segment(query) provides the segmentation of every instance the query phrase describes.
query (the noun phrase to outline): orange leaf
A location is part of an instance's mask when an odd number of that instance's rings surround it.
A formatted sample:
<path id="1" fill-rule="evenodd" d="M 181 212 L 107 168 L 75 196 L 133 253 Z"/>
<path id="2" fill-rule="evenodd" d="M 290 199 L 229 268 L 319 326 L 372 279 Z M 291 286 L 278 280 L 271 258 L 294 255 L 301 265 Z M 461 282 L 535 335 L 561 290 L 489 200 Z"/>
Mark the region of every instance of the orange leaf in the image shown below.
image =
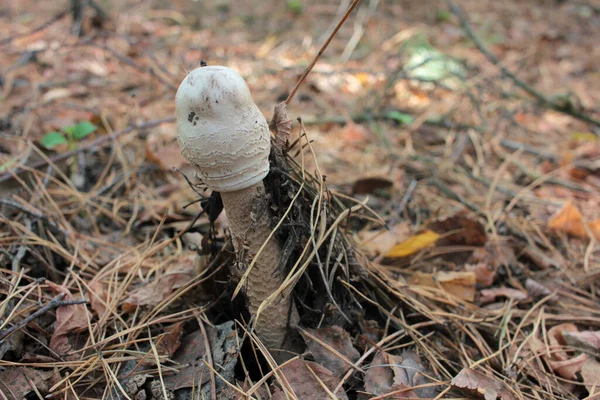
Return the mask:
<path id="1" fill-rule="evenodd" d="M 385 256 L 387 258 L 398 258 L 405 257 L 425 248 L 434 245 L 440 235 L 430 230 L 429 230 L 421 234 L 413 236 L 393 247 Z"/>
<path id="2" fill-rule="evenodd" d="M 567 201 L 563 207 L 558 212 L 552 216 L 548 222 L 548 228 L 567 233 L 579 237 L 587 237 L 583 218 L 579 210 L 571 202 Z"/>

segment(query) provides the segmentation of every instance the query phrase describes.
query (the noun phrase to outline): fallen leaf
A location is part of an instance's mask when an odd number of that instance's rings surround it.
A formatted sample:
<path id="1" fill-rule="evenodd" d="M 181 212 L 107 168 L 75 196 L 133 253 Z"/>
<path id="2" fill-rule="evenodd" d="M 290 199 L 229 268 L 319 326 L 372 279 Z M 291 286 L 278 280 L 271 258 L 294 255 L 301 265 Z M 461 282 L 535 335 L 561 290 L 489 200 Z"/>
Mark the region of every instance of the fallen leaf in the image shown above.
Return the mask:
<path id="1" fill-rule="evenodd" d="M 183 388 L 200 387 L 209 381 L 212 372 L 206 365 L 206 354 L 207 344 L 204 335 L 198 330 L 186 336 L 181 340 L 181 345 L 175 353 L 173 359 L 180 368 L 177 374 L 170 375 L 163 377 L 166 388 L 173 391 Z M 209 341 L 208 346 L 211 350 L 213 366 L 220 375 L 227 381 L 232 381 L 234 374 L 234 367 L 237 362 L 236 337 L 233 333 L 234 322 L 230 321 L 214 327 L 206 326 L 206 335 Z"/>
<path id="2" fill-rule="evenodd" d="M 586 349 L 592 352 L 595 352 L 600 349 L 600 331 L 593 331 L 571 332 L 565 332 L 561 332 L 566 344 L 573 347 Z"/>
<path id="3" fill-rule="evenodd" d="M 564 232 L 577 237 L 588 237 L 585 229 L 583 217 L 579 210 L 569 201 L 567 201 L 562 208 L 549 219 L 548 224 L 548 228 L 554 230 Z"/>
<path id="4" fill-rule="evenodd" d="M 594 394 L 599 392 L 600 386 L 600 362 L 596 361 L 596 359 L 590 356 L 584 363 L 581 369 L 581 375 L 585 386 L 588 391 L 591 395 L 593 390 L 595 390 Z"/>
<path id="5" fill-rule="evenodd" d="M 434 274 L 415 272 L 410 279 L 410 283 L 414 285 L 419 285 L 428 287 L 441 288 L 446 292 L 465 300 L 472 302 L 475 297 L 475 288 L 476 280 L 474 272 L 438 272 Z"/>
<path id="6" fill-rule="evenodd" d="M 403 357 L 379 351 L 375 356 L 370 366 L 367 370 L 364 378 L 365 390 L 372 395 L 379 396 L 404 389 L 408 390 L 392 395 L 396 398 L 414 398 L 418 397 L 416 393 L 410 389 L 412 383 L 407 370 L 402 367 Z M 416 371 L 412 371 L 413 376 Z"/>
<path id="7" fill-rule="evenodd" d="M 440 236 L 440 235 L 430 230 L 429 230 L 421 234 L 413 236 L 402 242 L 394 246 L 385 256 L 387 258 L 399 258 L 408 256 L 421 250 L 425 248 L 433 246 Z"/>
<path id="8" fill-rule="evenodd" d="M 572 356 L 567 351 L 567 344 L 564 335 L 567 333 L 575 333 L 579 331 L 573 323 L 565 323 L 552 327 L 547 333 L 549 345 L 546 347 L 542 341 L 536 338 L 531 338 L 529 342 L 529 346 L 533 352 L 539 354 L 546 362 L 552 371 L 566 379 L 576 379 L 576 374 L 580 371 L 588 356 L 583 353 L 577 356 Z"/>
<path id="9" fill-rule="evenodd" d="M 343 127 L 340 131 L 339 135 L 341 140 L 346 143 L 350 144 L 354 144 L 362 142 L 368 139 L 370 135 L 367 129 L 362 126 L 350 121 Z"/>
<path id="10" fill-rule="evenodd" d="M 159 342 L 157 343 L 156 348 L 159 356 L 166 356 L 171 358 L 179 348 L 181 344 L 181 337 L 183 333 L 183 328 L 185 324 L 185 321 L 181 321 L 165 329 L 165 334 Z M 155 357 L 147 357 L 141 364 L 147 367 L 156 365 L 156 361 Z"/>
<path id="11" fill-rule="evenodd" d="M 72 332 L 80 332 L 88 328 L 88 322 L 92 317 L 85 304 L 78 304 L 74 305 L 67 305 L 56 308 L 56 320 L 54 332 L 51 338 L 49 346 L 54 351 L 59 354 L 64 354 L 72 349 L 68 339 L 68 334 Z M 45 282 L 51 289 L 57 293 L 65 293 L 63 301 L 70 301 L 75 300 L 67 288 L 56 284 L 50 281 Z"/>
<path id="12" fill-rule="evenodd" d="M 479 263 L 477 264 L 466 264 L 465 267 L 466 271 L 471 272 L 475 274 L 477 284 L 484 287 L 488 287 L 492 285 L 494 281 L 496 274 L 496 270 L 490 265 L 486 263 Z"/>
<path id="13" fill-rule="evenodd" d="M 516 289 L 504 287 L 498 287 L 500 288 L 485 289 L 480 291 L 480 302 L 485 304 L 494 301 L 498 297 L 504 297 L 515 300 L 526 300 L 528 297 L 527 293 Z"/>
<path id="14" fill-rule="evenodd" d="M 553 361 L 549 359 L 546 360 L 550 368 L 557 374 L 562 377 L 566 379 L 577 379 L 577 375 L 581 370 L 584 364 L 588 358 L 588 355 L 582 353 L 575 357 L 564 360 L 558 361 Z"/>
<path id="15" fill-rule="evenodd" d="M 103 317 L 107 310 L 106 305 L 108 301 L 108 295 L 104 287 L 101 282 L 97 281 L 91 281 L 88 286 L 91 293 L 89 293 L 89 299 L 91 307 L 98 317 L 99 318 Z"/>
<path id="16" fill-rule="evenodd" d="M 189 282 L 194 277 L 194 255 L 186 255 L 170 265 L 172 269 L 165 272 L 153 281 L 133 291 L 123 303 L 122 308 L 125 312 L 131 312 L 140 306 L 153 306 L 158 304 L 172 293 L 176 289 Z"/>
<path id="17" fill-rule="evenodd" d="M 378 191 L 387 191 L 393 187 L 393 182 L 387 177 L 378 177 L 366 177 L 357 179 L 353 184 L 352 189 L 352 195 L 367 194 L 372 194 Z"/>
<path id="18" fill-rule="evenodd" d="M 458 388 L 472 390 L 487 400 L 496 400 L 499 398 L 502 400 L 515 400 L 517 399 L 509 389 L 501 382 L 480 372 L 467 368 L 463 368 L 458 375 L 453 378 L 451 382 L 452 385 Z"/>
<path id="19" fill-rule="evenodd" d="M 528 294 L 531 298 L 535 300 L 539 300 L 546 297 L 552 293 L 550 290 L 540 283 L 530 278 L 528 278 L 525 283 L 525 286 Z"/>
<path id="20" fill-rule="evenodd" d="M 170 171 L 174 168 L 178 169 L 187 164 L 187 162 L 181 153 L 179 145 L 175 139 L 174 134 L 170 131 L 160 130 L 156 130 L 148 136 L 147 141 L 146 139 L 145 155 L 148 160 L 156 164 L 163 170 Z"/>
<path id="21" fill-rule="evenodd" d="M 472 220 L 461 214 L 460 214 L 432 223 L 430 229 L 438 233 L 442 236 L 437 243 L 438 246 L 459 245 L 474 246 L 481 247 L 485 245 L 487 241 L 487 237 L 484 226 L 478 222 Z"/>
<path id="22" fill-rule="evenodd" d="M 300 359 L 298 359 L 288 363 L 281 368 L 281 372 L 289 383 L 297 399 L 326 399 L 331 398 L 323 387 L 322 384 L 332 392 L 339 383 L 340 379 L 332 374 L 332 372 L 325 367 L 316 363 Z M 343 391 L 336 392 L 336 398 L 343 399 L 349 399 Z M 278 396 L 274 396 L 274 399 L 286 399 L 284 393 L 277 392 Z"/>
<path id="23" fill-rule="evenodd" d="M 52 377 L 53 371 L 48 371 L 38 370 L 33 368 L 19 367 L 6 367 L 0 374 L 0 394 L 10 394 L 9 399 L 22 399 L 37 388 L 40 392 L 47 392 L 49 389 L 48 380 Z"/>
<path id="24" fill-rule="evenodd" d="M 600 219 L 597 219 L 593 221 L 589 223 L 588 222 L 588 227 L 595 238 L 596 240 L 600 240 Z"/>
<path id="25" fill-rule="evenodd" d="M 359 233 L 360 243 L 361 249 L 370 257 L 374 257 L 386 254 L 397 244 L 404 240 L 408 236 L 410 231 L 408 223 L 399 223 L 394 225 L 388 230 L 379 230 L 375 231 L 371 230 L 364 230 Z"/>
<path id="26" fill-rule="evenodd" d="M 356 362 L 360 356 L 359 352 L 354 348 L 349 334 L 343 329 L 337 326 L 331 326 L 326 328 L 314 329 L 300 329 L 301 334 L 316 362 L 322 365 L 329 370 L 335 376 L 341 377 L 351 366 L 339 354 L 352 363 Z"/>

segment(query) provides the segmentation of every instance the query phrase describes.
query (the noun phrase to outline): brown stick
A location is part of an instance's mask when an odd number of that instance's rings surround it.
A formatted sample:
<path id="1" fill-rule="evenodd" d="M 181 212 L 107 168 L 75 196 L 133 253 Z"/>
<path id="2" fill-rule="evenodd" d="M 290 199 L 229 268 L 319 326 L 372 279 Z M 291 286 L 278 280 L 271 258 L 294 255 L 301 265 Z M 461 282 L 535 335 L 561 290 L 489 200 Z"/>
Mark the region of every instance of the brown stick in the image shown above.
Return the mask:
<path id="1" fill-rule="evenodd" d="M 348 18 L 350 14 L 358 4 L 362 0 L 353 0 L 352 4 L 351 4 L 334 29 L 309 66 L 308 66 L 288 97 L 285 101 L 285 104 L 289 104 L 289 103 L 295 95 L 301 85 L 314 66 L 323 54 L 335 35 Z"/>
<path id="2" fill-rule="evenodd" d="M 0 341 L 4 340 L 4 339 L 30 322 L 49 311 L 49 310 L 63 306 L 82 304 L 88 303 L 83 299 L 78 300 L 62 301 L 66 293 L 61 293 L 52 299 L 49 303 L 38 310 L 21 321 L 11 327 L 4 330 L 0 331 Z"/>

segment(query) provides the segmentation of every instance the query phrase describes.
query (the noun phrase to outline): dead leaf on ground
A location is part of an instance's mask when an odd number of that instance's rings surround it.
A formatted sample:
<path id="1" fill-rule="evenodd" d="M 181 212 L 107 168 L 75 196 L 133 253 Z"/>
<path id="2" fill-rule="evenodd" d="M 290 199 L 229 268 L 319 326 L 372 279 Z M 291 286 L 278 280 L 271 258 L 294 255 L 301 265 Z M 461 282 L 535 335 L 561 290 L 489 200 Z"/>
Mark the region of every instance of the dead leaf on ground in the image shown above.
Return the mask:
<path id="1" fill-rule="evenodd" d="M 357 144 L 369 139 L 370 135 L 369 131 L 366 128 L 351 121 L 348 122 L 340 131 L 338 135 L 342 139 L 344 143 L 351 144 Z"/>
<path id="2" fill-rule="evenodd" d="M 573 323 L 565 323 L 552 327 L 547 333 L 549 345 L 547 347 L 543 341 L 533 336 L 528 342 L 528 346 L 532 352 L 537 354 L 543 358 L 553 372 L 566 379 L 576 379 L 576 374 L 580 371 L 588 356 L 584 353 L 575 356 L 572 352 L 567 352 L 567 344 L 564 335 L 567 333 L 575 333 L 579 331 Z"/>
<path id="3" fill-rule="evenodd" d="M 107 310 L 106 305 L 108 301 L 108 295 L 105 289 L 103 284 L 99 281 L 93 281 L 89 283 L 89 299 L 91 307 L 98 317 L 99 318 L 103 317 Z"/>
<path id="4" fill-rule="evenodd" d="M 297 399 L 329 399 L 329 395 L 322 385 L 333 391 L 339 383 L 340 379 L 332 374 L 327 368 L 316 363 L 300 359 L 297 359 L 287 364 L 281 368 L 281 372 L 289 383 Z M 283 392 L 277 392 L 273 398 L 276 400 L 287 398 Z M 348 399 L 346 395 L 342 390 L 336 393 L 338 399 Z"/>
<path id="5" fill-rule="evenodd" d="M 373 194 L 379 191 L 386 191 L 390 190 L 393 186 L 393 182 L 387 177 L 382 177 L 373 176 L 369 177 L 360 178 L 354 181 L 352 188 L 352 195 L 369 194 Z"/>
<path id="6" fill-rule="evenodd" d="M 182 338 L 180 347 L 173 356 L 173 361 L 177 362 L 180 369 L 178 373 L 164 377 L 165 386 L 170 390 L 194 387 L 199 388 L 204 384 L 209 381 L 211 372 L 207 365 L 206 350 L 207 346 L 205 338 L 201 331 L 198 330 Z M 206 333 L 209 341 L 208 345 L 212 352 L 212 360 L 215 368 L 227 381 L 231 381 L 234 375 L 234 367 L 237 361 L 236 340 L 233 330 L 233 321 L 213 327 L 206 326 Z"/>
<path id="7" fill-rule="evenodd" d="M 487 303 L 492 302 L 498 297 L 504 297 L 515 300 L 526 300 L 528 297 L 527 293 L 520 290 L 515 289 L 506 287 L 501 287 L 497 288 L 485 289 L 480 291 L 480 302 L 484 304 Z"/>
<path id="8" fill-rule="evenodd" d="M 171 269 L 161 275 L 149 283 L 133 291 L 123 304 L 122 309 L 127 312 L 131 312 L 140 306 L 152 306 L 158 304 L 170 295 L 173 291 L 187 283 L 194 277 L 194 255 L 186 255 L 175 262 L 171 263 Z"/>
<path id="9" fill-rule="evenodd" d="M 456 272 L 439 272 L 432 274 L 419 272 L 415 272 L 410 279 L 410 284 L 443 289 L 444 291 L 460 298 L 471 302 L 474 301 L 475 295 L 475 290 L 476 278 L 474 272 Z"/>
<path id="10" fill-rule="evenodd" d="M 388 230 L 383 229 L 374 231 L 372 230 L 363 230 L 358 235 L 361 241 L 360 246 L 363 251 L 370 257 L 374 257 L 386 254 L 391 249 L 397 244 L 406 239 L 410 233 L 409 224 L 403 222 L 393 226 Z"/>
<path id="11" fill-rule="evenodd" d="M 406 352 L 402 356 L 394 355 L 384 352 L 378 352 L 366 372 L 365 377 L 365 390 L 371 394 L 378 396 L 384 395 L 388 393 L 399 392 L 389 396 L 389 398 L 416 398 L 421 397 L 426 393 L 418 393 L 418 389 L 412 389 L 410 388 L 424 383 L 423 367 L 420 363 L 417 354 Z"/>
<path id="12" fill-rule="evenodd" d="M 350 335 L 343 329 L 337 326 L 332 326 L 324 328 L 300 330 L 300 333 L 307 345 L 308 349 L 312 354 L 316 362 L 327 368 L 335 376 L 340 377 L 352 366 L 341 357 L 336 352 L 340 354 L 345 358 L 352 363 L 356 362 L 360 356 L 359 352 L 353 347 Z"/>
<path id="13" fill-rule="evenodd" d="M 171 171 L 175 168 L 179 169 L 184 165 L 188 164 L 182 154 L 179 146 L 171 130 L 156 130 L 149 135 L 146 141 L 145 155 L 148 160 L 156 164 L 165 171 Z"/>
<path id="14" fill-rule="evenodd" d="M 49 390 L 49 380 L 52 376 L 53 372 L 49 371 L 38 370 L 33 368 L 19 367 L 6 367 L 5 371 L 0 372 L 0 394 L 9 395 L 8 398 L 13 399 L 21 399 L 27 396 L 30 392 L 34 391 L 34 388 L 39 390 L 40 392 L 45 393 Z"/>
<path id="15" fill-rule="evenodd" d="M 600 220 L 595 220 L 586 224 L 582 214 L 576 206 L 568 200 L 559 211 L 558 211 L 548 220 L 548 228 L 554 230 L 566 233 L 579 238 L 589 238 L 588 231 L 598 240 L 600 240 Z"/>
<path id="16" fill-rule="evenodd" d="M 166 356 L 171 358 L 179 348 L 181 344 L 181 339 L 183 332 L 183 328 L 185 324 L 185 321 L 182 321 L 170 326 L 165 329 L 165 334 L 160 341 L 156 344 L 156 348 L 159 356 Z M 156 365 L 155 357 L 148 357 L 141 363 L 145 366 L 152 366 Z"/>
<path id="17" fill-rule="evenodd" d="M 437 241 L 438 246 L 461 245 L 483 247 L 487 241 L 487 237 L 484 226 L 478 222 L 472 220 L 461 214 L 460 214 L 441 220 L 435 222 L 430 225 L 430 229 L 440 234 L 441 238 Z"/>
<path id="18" fill-rule="evenodd" d="M 496 274 L 496 270 L 490 265 L 486 263 L 478 263 L 476 264 L 466 264 L 465 267 L 466 271 L 471 272 L 475 274 L 477 284 L 483 287 L 488 287 L 492 285 L 494 281 Z"/>
<path id="19" fill-rule="evenodd" d="M 600 389 L 600 362 L 590 356 L 584 363 L 581 370 L 581 375 L 585 386 L 588 391 L 591 395 L 593 390 L 596 395 Z"/>
<path id="20" fill-rule="evenodd" d="M 56 310 L 56 320 L 54 332 L 51 338 L 49 346 L 54 351 L 59 354 L 64 354 L 71 350 L 71 346 L 68 339 L 68 334 L 72 332 L 80 332 L 88 328 L 88 322 L 92 317 L 85 304 L 77 304 L 58 307 Z M 67 288 L 56 284 L 50 281 L 46 281 L 46 284 L 55 292 L 59 294 L 64 293 L 63 301 L 71 301 L 75 299 Z"/>
<path id="21" fill-rule="evenodd" d="M 451 383 L 454 387 L 462 389 L 468 389 L 474 391 L 486 400 L 497 400 L 498 398 L 502 400 L 518 400 L 515 396 L 508 388 L 505 384 L 480 372 L 467 368 L 463 368 L 456 377 L 452 379 Z"/>
<path id="22" fill-rule="evenodd" d="M 600 331 L 590 331 L 574 332 L 570 332 L 564 331 L 562 335 L 566 343 L 570 346 L 587 350 L 593 353 L 597 352 L 600 348 Z"/>
<path id="23" fill-rule="evenodd" d="M 425 248 L 433 246 L 441 235 L 429 230 L 411 237 L 396 245 L 385 254 L 385 258 L 400 258 L 408 256 L 417 252 Z"/>

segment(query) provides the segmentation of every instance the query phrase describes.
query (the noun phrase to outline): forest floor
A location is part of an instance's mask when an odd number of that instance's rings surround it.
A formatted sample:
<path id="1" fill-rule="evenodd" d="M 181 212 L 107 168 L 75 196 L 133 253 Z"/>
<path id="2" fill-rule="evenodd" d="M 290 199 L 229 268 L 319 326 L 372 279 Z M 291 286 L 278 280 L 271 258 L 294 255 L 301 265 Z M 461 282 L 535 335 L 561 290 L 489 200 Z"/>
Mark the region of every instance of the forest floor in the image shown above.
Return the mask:
<path id="1" fill-rule="evenodd" d="M 591 399 L 600 397 L 600 284 L 600 5 L 593 0 L 459 1 L 460 10 L 445 1 L 361 1 L 287 107 L 294 124 L 292 140 L 302 136 L 288 156 L 298 161 L 293 179 L 310 177 L 300 198 L 311 223 L 306 225 L 305 249 L 320 243 L 293 293 L 300 307 L 300 351 L 282 367 L 272 371 L 247 337 L 239 297 L 233 303 L 226 213 L 214 220 L 215 238 L 208 244 L 210 220 L 205 214 L 183 235 L 201 207 L 185 176 L 194 182 L 193 171 L 180 154 L 176 136 L 174 96 L 180 81 L 202 61 L 235 69 L 246 79 L 256 103 L 269 121 L 275 105 L 287 96 L 351 2 L 289 0 L 98 2 L 109 17 L 101 18 L 91 6 L 85 9 L 78 37 L 67 2 L 21 0 L 0 4 L 0 399 L 300 398 L 374 398 Z M 331 293 L 319 290 L 318 268 L 325 268 Z M 337 239 L 349 245 L 338 257 L 329 257 Z M 360 272 L 349 270 L 349 259 L 358 260 Z M 359 210 L 349 214 L 340 204 Z"/>

